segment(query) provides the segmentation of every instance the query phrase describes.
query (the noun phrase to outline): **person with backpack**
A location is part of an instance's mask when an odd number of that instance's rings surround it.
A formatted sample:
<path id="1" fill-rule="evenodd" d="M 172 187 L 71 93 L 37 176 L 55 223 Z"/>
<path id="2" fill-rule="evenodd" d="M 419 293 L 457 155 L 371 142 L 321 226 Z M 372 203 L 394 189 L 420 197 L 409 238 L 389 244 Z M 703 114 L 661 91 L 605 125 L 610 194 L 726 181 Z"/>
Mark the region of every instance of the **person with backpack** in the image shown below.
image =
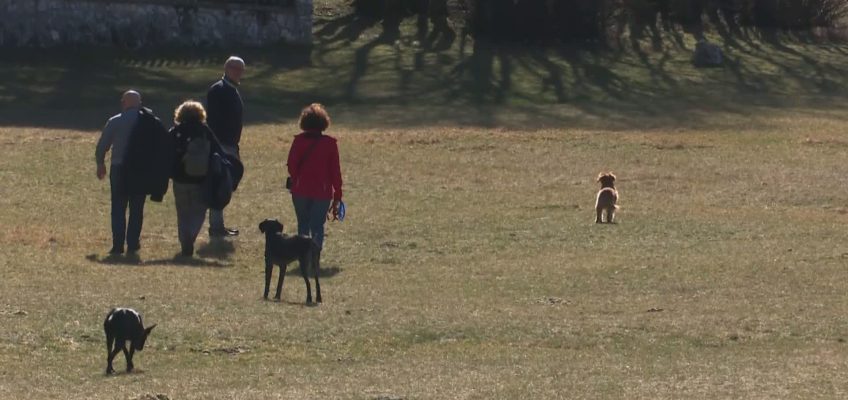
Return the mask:
<path id="1" fill-rule="evenodd" d="M 206 124 L 206 112 L 201 103 L 194 101 L 186 101 L 176 108 L 174 119 L 175 125 L 170 131 L 175 143 L 176 154 L 172 172 L 173 189 L 177 213 L 178 236 L 181 247 L 180 255 L 184 257 L 192 257 L 194 253 L 194 244 L 204 222 L 208 207 L 204 192 L 204 184 L 209 173 L 210 159 L 215 151 L 220 152 L 221 146 L 216 136 Z"/>
<path id="2" fill-rule="evenodd" d="M 330 117 L 322 104 L 314 103 L 302 110 L 299 122 L 302 132 L 294 137 L 287 160 L 287 168 L 289 175 L 286 186 L 290 190 L 298 224 L 298 234 L 312 237 L 320 249 L 324 248 L 324 226 L 329 214 L 335 221 L 339 215 L 339 205 L 342 199 L 342 177 L 340 167 L 338 144 L 336 139 L 323 133 L 330 125 Z"/>
<path id="3" fill-rule="evenodd" d="M 160 202 L 167 191 L 170 172 L 168 166 L 172 163 L 173 151 L 173 144 L 164 126 L 151 110 L 141 106 L 141 94 L 131 89 L 122 94 L 121 100 L 122 112 L 109 119 L 104 128 L 96 146 L 95 157 L 97 168 L 96 177 L 101 180 L 106 176 L 105 156 L 107 151 L 111 150 L 111 166 L 110 170 L 112 247 L 109 251 L 110 255 L 124 254 L 124 243 L 128 254 L 134 255 L 141 249 L 140 238 L 143 222 L 143 213 L 146 196 L 150 195 L 152 201 Z M 129 221 L 127 221 L 127 211 L 129 207 Z"/>

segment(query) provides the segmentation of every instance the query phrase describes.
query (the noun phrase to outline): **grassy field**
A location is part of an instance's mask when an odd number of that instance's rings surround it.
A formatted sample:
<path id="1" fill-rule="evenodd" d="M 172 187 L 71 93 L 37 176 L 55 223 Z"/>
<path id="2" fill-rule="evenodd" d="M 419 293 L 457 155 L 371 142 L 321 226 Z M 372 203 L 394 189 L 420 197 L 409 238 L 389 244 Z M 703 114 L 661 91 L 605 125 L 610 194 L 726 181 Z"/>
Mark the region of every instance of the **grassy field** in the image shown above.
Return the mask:
<path id="1" fill-rule="evenodd" d="M 177 264 L 173 197 L 160 204 L 148 204 L 140 265 L 104 260 L 108 245 L 108 185 L 95 179 L 91 158 L 95 132 L 42 129 L 2 128 L 2 212 L 0 304 L 0 398 L 135 398 L 148 393 L 180 398 L 530 398 L 843 398 L 846 394 L 846 247 L 844 239 L 848 192 L 842 181 L 845 150 L 844 113 L 819 115 L 775 114 L 731 129 L 602 131 L 575 130 L 495 131 L 475 128 L 365 131 L 339 124 L 333 131 L 340 138 L 350 213 L 346 222 L 330 224 L 325 262 L 324 305 L 303 308 L 304 286 L 297 276 L 288 277 L 283 303 L 261 301 L 263 239 L 254 226 L 267 216 L 293 224 L 293 208 L 281 189 L 282 163 L 293 131 L 289 125 L 253 125 L 245 136 L 244 155 L 249 172 L 228 215 L 244 233 L 232 242 L 235 251 L 201 238 L 203 258 L 188 265 Z M 137 354 L 138 374 L 104 377 L 103 315 L 112 306 L 132 306 L 143 312 L 147 322 L 160 324 L 144 352 Z M 607 168 L 618 172 L 623 201 L 619 225 L 593 225 L 594 175 Z"/>
<path id="2" fill-rule="evenodd" d="M 109 183 L 96 180 L 93 155 L 98 128 L 116 108 L 119 91 L 133 85 L 164 116 L 181 98 L 200 96 L 227 52 L 135 52 L 78 50 L 75 55 L 12 51 L 0 63 L 0 149 L 0 271 L 0 398 L 75 399 L 252 399 L 317 397 L 363 399 L 497 398 L 688 399 L 840 399 L 848 397 L 848 274 L 846 156 L 846 46 L 740 40 L 728 48 L 729 66 L 701 72 L 688 66 L 688 51 L 670 45 L 662 50 L 588 53 L 508 49 L 492 63 L 495 73 L 481 82 L 477 62 L 456 38 L 446 49 L 423 50 L 419 67 L 411 33 L 404 33 L 399 44 L 377 42 L 380 26 L 351 24 L 331 15 L 319 20 L 313 49 L 244 49 L 252 67 L 243 87 L 250 115 L 241 150 L 248 171 L 227 216 L 243 233 L 233 241 L 210 243 L 203 232 L 196 261 L 178 263 L 174 201 L 170 192 L 162 204 L 147 203 L 140 261 L 107 259 Z M 264 239 L 255 226 L 266 217 L 280 218 L 292 233 L 294 211 L 282 188 L 283 167 L 300 105 L 314 99 L 328 103 L 336 125 L 329 132 L 340 139 L 348 218 L 328 226 L 322 306 L 304 307 L 305 285 L 297 275 L 287 277 L 283 303 L 262 301 Z M 102 319 L 113 306 L 135 307 L 155 329 L 144 351 L 136 354 L 137 372 L 106 377 Z M 619 225 L 594 225 L 595 176 L 606 169 L 616 172 L 622 197 Z"/>

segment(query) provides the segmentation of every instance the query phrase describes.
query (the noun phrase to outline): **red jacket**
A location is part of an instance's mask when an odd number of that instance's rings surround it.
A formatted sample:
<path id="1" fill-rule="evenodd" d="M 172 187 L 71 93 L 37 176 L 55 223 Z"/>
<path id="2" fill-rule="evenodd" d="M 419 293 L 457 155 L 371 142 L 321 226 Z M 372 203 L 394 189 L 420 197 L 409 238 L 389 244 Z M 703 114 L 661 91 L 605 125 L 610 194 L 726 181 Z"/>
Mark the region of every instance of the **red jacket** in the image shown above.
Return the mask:
<path id="1" fill-rule="evenodd" d="M 331 199 L 340 201 L 342 197 L 342 181 L 337 140 L 330 136 L 317 132 L 304 132 L 295 136 L 287 160 L 287 167 L 289 175 L 292 179 L 291 193 L 298 196 L 321 200 Z M 301 160 L 305 155 L 307 157 L 301 164 Z M 310 149 L 314 144 L 314 149 Z"/>

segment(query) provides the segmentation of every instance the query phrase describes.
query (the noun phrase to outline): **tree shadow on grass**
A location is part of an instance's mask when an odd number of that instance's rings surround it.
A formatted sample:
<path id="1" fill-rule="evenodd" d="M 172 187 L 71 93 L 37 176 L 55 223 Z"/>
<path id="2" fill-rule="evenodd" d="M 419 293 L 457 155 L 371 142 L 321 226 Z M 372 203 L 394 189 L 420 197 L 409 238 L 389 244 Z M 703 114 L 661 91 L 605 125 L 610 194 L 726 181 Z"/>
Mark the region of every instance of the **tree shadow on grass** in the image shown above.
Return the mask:
<path id="1" fill-rule="evenodd" d="M 169 116 L 178 104 L 187 99 L 205 99 L 208 86 L 221 77 L 223 61 L 232 53 L 216 49 L 165 49 L 134 51 L 123 49 L 101 49 L 84 47 L 76 49 L 59 49 L 48 52 L 25 49 L 6 49 L 10 56 L 0 61 L 0 73 L 13 74 L 17 77 L 0 84 L 0 126 L 26 126 L 88 130 L 100 129 L 109 117 L 120 112 L 119 100 L 122 92 L 129 89 L 141 91 L 143 104 L 151 109 L 169 126 Z M 271 100 L 275 109 L 299 109 L 310 96 L 306 91 L 299 93 L 287 93 L 271 83 L 276 73 L 310 67 L 312 47 L 279 45 L 262 48 L 249 48 L 232 51 L 246 59 L 249 66 L 262 65 L 261 69 L 249 70 L 250 77 L 261 91 L 257 94 L 247 81 L 251 105 L 265 105 Z M 252 122 L 264 122 L 276 114 L 255 113 L 248 115 Z"/>
<path id="2" fill-rule="evenodd" d="M 379 20 L 374 18 L 361 16 L 354 13 L 350 13 L 331 20 L 323 20 L 316 22 L 316 29 L 313 36 L 327 44 L 334 44 L 338 42 L 345 42 L 349 43 L 358 39 L 363 32 L 377 24 Z"/>
<path id="3" fill-rule="evenodd" d="M 389 18 L 366 17 L 348 14 L 316 22 L 315 44 L 307 48 L 277 46 L 233 51 L 245 57 L 251 67 L 242 89 L 246 104 L 245 124 L 276 123 L 293 119 L 304 104 L 316 101 L 324 102 L 345 124 L 375 127 L 453 125 L 533 128 L 551 126 L 603 126 L 621 130 L 640 125 L 711 124 L 710 111 L 740 114 L 801 105 L 836 108 L 848 99 L 848 85 L 843 78 L 847 70 L 841 61 L 848 52 L 848 46 L 798 47 L 782 37 L 753 39 L 733 25 L 716 36 L 725 39 L 728 64 L 712 71 L 691 70 L 686 64 L 689 57 L 677 31 L 663 32 L 654 28 L 636 31 L 630 50 L 612 51 L 583 43 L 536 47 L 521 44 L 474 41 L 471 52 L 456 44 L 457 34 L 440 11 L 437 16 L 395 11 Z M 135 52 L 99 49 L 23 50 L 11 49 L 0 63 L 0 73 L 8 78 L 0 83 L 0 125 L 92 130 L 100 129 L 108 117 L 118 112 L 120 91 L 133 87 L 141 90 L 145 101 L 164 121 L 176 105 L 186 98 L 204 98 L 207 86 L 220 76 L 220 64 L 232 50 L 188 50 L 160 49 Z M 670 35 L 679 48 L 672 51 L 658 45 L 667 41 L 660 34 Z M 227 258 L 216 248 L 200 250 L 214 258 Z M 785 87 L 791 87 L 796 96 L 785 96 Z"/>

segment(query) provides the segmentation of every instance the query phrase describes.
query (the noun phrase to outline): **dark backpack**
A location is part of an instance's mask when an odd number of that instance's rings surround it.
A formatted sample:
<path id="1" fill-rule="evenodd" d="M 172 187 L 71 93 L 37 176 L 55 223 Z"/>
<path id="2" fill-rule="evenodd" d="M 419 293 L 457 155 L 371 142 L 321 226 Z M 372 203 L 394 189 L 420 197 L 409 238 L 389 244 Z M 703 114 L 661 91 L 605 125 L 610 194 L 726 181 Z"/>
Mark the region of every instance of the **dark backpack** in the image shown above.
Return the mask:
<path id="1" fill-rule="evenodd" d="M 232 162 L 218 152 L 214 152 L 209 159 L 208 170 L 203 185 L 203 192 L 204 200 L 208 208 L 218 210 L 222 210 L 230 203 L 234 189 L 233 166 Z"/>

